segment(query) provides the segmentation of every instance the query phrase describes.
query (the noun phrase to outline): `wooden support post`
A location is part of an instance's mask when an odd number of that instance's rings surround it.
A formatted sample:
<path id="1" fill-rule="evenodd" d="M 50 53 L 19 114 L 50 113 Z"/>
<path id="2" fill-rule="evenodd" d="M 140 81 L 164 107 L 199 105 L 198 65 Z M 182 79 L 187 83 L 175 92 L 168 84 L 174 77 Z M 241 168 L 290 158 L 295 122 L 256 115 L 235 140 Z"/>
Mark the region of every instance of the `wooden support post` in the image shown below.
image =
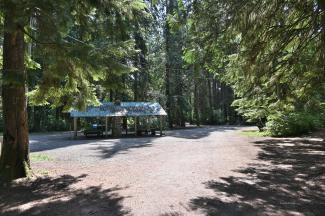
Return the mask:
<path id="1" fill-rule="evenodd" d="M 77 136 L 77 122 L 78 118 L 76 117 L 74 117 L 74 122 L 73 120 L 74 124 L 74 138 L 78 137 Z"/>
<path id="2" fill-rule="evenodd" d="M 128 135 L 128 130 L 127 117 L 125 117 L 126 119 L 126 135 Z"/>
<path id="3" fill-rule="evenodd" d="M 107 138 L 108 134 L 108 118 L 106 115 L 105 120 L 105 135 Z"/>
<path id="4" fill-rule="evenodd" d="M 162 134 L 163 126 L 163 116 L 160 116 L 160 136 L 164 135 Z"/>
<path id="5" fill-rule="evenodd" d="M 113 119 L 112 135 L 112 136 L 116 138 L 119 137 L 121 137 L 122 129 L 121 131 L 122 127 L 121 129 L 122 125 L 121 116 L 114 116 Z"/>
<path id="6" fill-rule="evenodd" d="M 150 116 L 148 116 L 147 119 L 147 125 L 148 135 L 151 135 L 151 131 L 150 122 Z"/>
<path id="7" fill-rule="evenodd" d="M 134 124 L 135 136 L 137 136 L 137 117 L 134 117 Z"/>

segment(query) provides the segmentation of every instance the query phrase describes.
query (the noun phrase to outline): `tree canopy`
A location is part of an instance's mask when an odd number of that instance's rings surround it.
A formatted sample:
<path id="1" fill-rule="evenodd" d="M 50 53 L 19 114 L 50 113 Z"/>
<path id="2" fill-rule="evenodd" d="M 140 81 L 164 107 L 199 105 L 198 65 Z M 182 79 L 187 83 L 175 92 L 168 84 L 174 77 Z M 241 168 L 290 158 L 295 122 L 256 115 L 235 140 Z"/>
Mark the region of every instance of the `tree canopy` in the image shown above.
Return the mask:
<path id="1" fill-rule="evenodd" d="M 202 61 L 199 56 L 195 56 L 193 60 L 213 72 L 217 73 L 221 80 L 230 85 L 235 93 L 236 99 L 233 103 L 239 113 L 249 120 L 264 126 L 265 122 L 269 123 L 269 128 L 274 129 L 274 135 L 286 134 L 286 127 L 292 127 L 288 125 L 281 125 L 284 120 L 289 124 L 292 120 L 297 127 L 303 126 L 300 131 L 298 128 L 287 131 L 289 133 L 299 133 L 312 127 L 320 125 L 323 117 L 324 109 L 324 25 L 324 1 L 217 1 L 197 1 L 197 11 L 190 22 L 193 29 L 195 43 L 186 55 L 191 59 L 193 50 L 202 49 L 208 56 Z M 306 126 L 298 125 L 307 119 L 299 118 L 306 115 L 311 117 Z"/>

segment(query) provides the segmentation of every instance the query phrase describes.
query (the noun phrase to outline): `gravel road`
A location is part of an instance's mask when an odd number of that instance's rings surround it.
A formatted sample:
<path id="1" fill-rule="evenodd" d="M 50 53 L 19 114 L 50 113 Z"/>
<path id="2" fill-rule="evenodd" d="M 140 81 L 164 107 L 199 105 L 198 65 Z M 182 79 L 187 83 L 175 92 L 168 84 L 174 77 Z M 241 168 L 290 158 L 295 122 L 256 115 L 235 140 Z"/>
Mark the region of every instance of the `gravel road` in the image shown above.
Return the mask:
<path id="1" fill-rule="evenodd" d="M 17 197 L 13 196 L 0 204 L 4 210 L 3 215 L 149 215 L 292 215 L 316 215 L 324 210 L 324 185 L 316 185 L 315 180 L 324 183 L 323 176 L 314 178 L 310 186 L 300 185 L 300 181 L 306 181 L 311 165 L 307 163 L 305 171 L 301 166 L 298 171 L 293 164 L 286 161 L 292 148 L 306 144 L 302 141 L 247 137 L 240 134 L 239 130 L 250 128 L 212 126 L 199 128 L 169 131 L 166 136 L 113 139 L 87 139 L 83 137 L 73 140 L 70 133 L 57 133 L 45 135 L 32 135 L 30 139 L 32 153 L 48 155 L 52 160 L 33 162 L 32 167 L 36 173 L 49 172 L 49 177 L 36 179 L 28 182 L 19 183 L 10 190 L 17 191 Z M 311 163 L 315 166 L 315 174 L 319 169 L 323 169 L 324 161 L 320 156 L 324 153 L 324 145 L 316 140 L 310 150 L 315 158 Z M 19 193 L 22 198 L 26 192 L 26 197 L 19 203 L 15 202 Z M 306 201 L 299 201 L 301 197 Z M 317 151 L 313 148 L 317 145 Z M 295 157 L 300 155 L 291 154 Z"/>

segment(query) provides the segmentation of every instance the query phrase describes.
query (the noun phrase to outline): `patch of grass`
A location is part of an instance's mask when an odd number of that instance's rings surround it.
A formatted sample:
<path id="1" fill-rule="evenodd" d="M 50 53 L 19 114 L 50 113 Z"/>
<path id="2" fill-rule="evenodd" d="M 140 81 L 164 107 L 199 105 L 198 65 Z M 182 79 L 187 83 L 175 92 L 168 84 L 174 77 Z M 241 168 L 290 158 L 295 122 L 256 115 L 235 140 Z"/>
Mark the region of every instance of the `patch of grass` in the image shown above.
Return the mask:
<path id="1" fill-rule="evenodd" d="M 45 154 L 33 153 L 31 153 L 30 156 L 30 160 L 34 162 L 48 161 L 52 161 L 54 159 L 49 156 Z"/>
<path id="2" fill-rule="evenodd" d="M 250 137 L 265 137 L 270 136 L 270 132 L 268 131 L 263 131 L 261 132 L 257 130 L 246 130 L 238 132 L 242 135 Z"/>
<path id="3" fill-rule="evenodd" d="M 33 171 L 35 172 L 35 174 L 39 175 L 46 176 L 50 175 L 50 171 L 45 169 L 41 169 Z"/>

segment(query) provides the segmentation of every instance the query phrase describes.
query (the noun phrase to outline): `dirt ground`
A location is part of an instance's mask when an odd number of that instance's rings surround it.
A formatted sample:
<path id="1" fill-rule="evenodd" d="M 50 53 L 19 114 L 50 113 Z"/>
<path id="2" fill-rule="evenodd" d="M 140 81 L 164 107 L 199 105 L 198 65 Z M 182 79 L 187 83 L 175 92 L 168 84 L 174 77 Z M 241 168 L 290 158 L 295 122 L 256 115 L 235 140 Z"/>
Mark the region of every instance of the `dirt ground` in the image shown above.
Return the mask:
<path id="1" fill-rule="evenodd" d="M 325 215 L 325 146 L 322 139 L 315 138 L 295 138 L 279 139 L 263 137 L 255 138 L 242 135 L 238 131 L 252 128 L 212 126 L 208 127 L 169 131 L 166 136 L 113 139 L 88 139 L 81 137 L 76 140 L 71 139 L 71 133 L 56 133 L 44 135 L 34 135 L 30 136 L 31 152 L 48 156 L 48 160 L 33 161 L 32 166 L 37 178 L 19 181 L 12 185 L 0 188 L 0 216 L 23 215 L 69 216 L 90 215 L 143 215 L 147 216 L 208 215 Z"/>

